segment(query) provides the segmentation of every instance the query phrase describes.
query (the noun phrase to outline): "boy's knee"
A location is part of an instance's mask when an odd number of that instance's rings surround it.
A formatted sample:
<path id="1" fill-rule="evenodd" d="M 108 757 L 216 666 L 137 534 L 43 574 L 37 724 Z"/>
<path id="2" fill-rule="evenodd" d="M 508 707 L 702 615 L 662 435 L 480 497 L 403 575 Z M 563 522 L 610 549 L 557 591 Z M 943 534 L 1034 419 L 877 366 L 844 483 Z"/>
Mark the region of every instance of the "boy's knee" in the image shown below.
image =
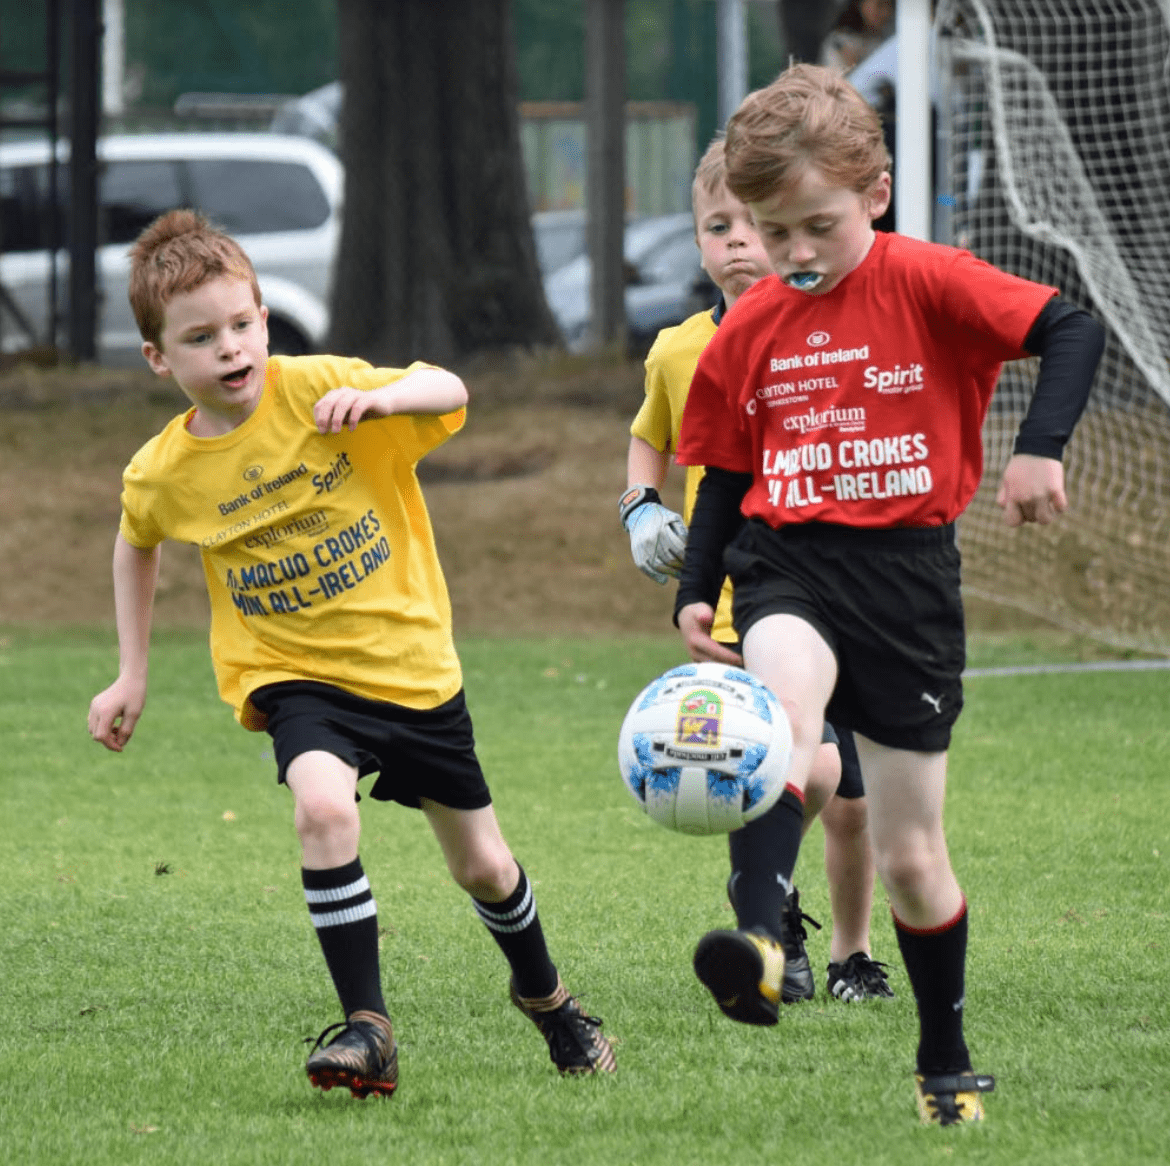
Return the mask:
<path id="1" fill-rule="evenodd" d="M 314 792 L 297 798 L 295 810 L 295 825 L 299 837 L 328 837 L 356 829 L 359 822 L 358 808 L 352 798 L 347 800 L 330 793 Z"/>
<path id="2" fill-rule="evenodd" d="M 841 768 L 840 755 L 836 746 L 830 743 L 823 743 L 816 749 L 806 789 L 815 789 L 825 803 L 835 793 L 841 778 Z"/>
<path id="3" fill-rule="evenodd" d="M 461 888 L 473 897 L 488 902 L 501 902 L 515 890 L 519 880 L 519 869 L 510 852 L 505 848 L 476 849 L 451 860 L 449 865 L 452 876 Z"/>
<path id="4" fill-rule="evenodd" d="M 867 828 L 867 806 L 864 798 L 846 798 L 837 796 L 832 798 L 823 811 L 821 816 L 825 830 L 838 836 L 851 838 L 864 834 Z"/>
<path id="5" fill-rule="evenodd" d="M 948 866 L 945 849 L 940 851 L 919 841 L 880 849 L 875 854 L 875 866 L 884 885 L 889 889 L 895 889 L 909 896 L 920 897 L 926 889 L 935 884 Z"/>

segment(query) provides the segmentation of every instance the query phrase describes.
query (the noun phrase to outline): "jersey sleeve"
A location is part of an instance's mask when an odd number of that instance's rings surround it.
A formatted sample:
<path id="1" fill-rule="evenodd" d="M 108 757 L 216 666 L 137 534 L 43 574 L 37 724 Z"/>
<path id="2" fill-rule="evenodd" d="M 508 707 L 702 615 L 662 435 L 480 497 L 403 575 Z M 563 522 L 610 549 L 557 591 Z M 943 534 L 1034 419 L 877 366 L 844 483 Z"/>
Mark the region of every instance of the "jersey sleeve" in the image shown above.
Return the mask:
<path id="1" fill-rule="evenodd" d="M 150 549 L 162 543 L 167 536 L 152 512 L 152 501 L 158 494 L 152 483 L 156 475 L 151 471 L 160 439 L 156 436 L 138 451 L 123 472 L 121 503 L 122 509 L 118 531 L 128 543 L 140 550 Z"/>
<path id="2" fill-rule="evenodd" d="M 1036 283 L 1002 270 L 967 252 L 959 252 L 946 277 L 942 299 L 947 315 L 958 324 L 960 335 L 969 338 L 969 342 L 984 349 L 990 359 L 1000 361 L 1019 359 L 1028 355 L 1024 347 L 1025 340 L 1044 307 L 1058 292 L 1057 288 Z"/>
<path id="3" fill-rule="evenodd" d="M 667 450 L 671 445 L 672 429 L 672 420 L 665 367 L 652 348 L 645 365 L 646 371 L 644 387 L 645 396 L 641 406 L 630 427 L 631 436 L 641 439 L 660 452 Z"/>

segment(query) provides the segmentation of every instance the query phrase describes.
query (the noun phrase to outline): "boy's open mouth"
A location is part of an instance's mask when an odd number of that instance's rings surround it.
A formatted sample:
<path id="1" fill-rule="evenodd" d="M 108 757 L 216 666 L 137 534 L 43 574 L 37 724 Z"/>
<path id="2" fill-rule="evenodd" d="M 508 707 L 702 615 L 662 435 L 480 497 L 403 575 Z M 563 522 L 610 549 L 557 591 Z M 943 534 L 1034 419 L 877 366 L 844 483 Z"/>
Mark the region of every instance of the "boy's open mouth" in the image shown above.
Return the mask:
<path id="1" fill-rule="evenodd" d="M 824 277 L 822 273 L 811 271 L 795 271 L 784 277 L 784 281 L 790 286 L 803 291 L 810 291 L 817 287 Z"/>
<path id="2" fill-rule="evenodd" d="M 221 382 L 233 388 L 238 388 L 243 386 L 246 382 L 251 372 L 251 365 L 244 368 L 235 370 L 224 375 L 220 378 Z"/>

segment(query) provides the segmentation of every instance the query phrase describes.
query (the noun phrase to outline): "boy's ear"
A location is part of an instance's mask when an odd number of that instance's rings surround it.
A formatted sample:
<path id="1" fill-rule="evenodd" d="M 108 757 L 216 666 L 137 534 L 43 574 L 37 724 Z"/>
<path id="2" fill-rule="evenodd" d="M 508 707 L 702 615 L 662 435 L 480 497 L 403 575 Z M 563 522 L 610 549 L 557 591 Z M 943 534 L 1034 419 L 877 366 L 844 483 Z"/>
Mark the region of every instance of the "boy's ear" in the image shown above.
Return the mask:
<path id="1" fill-rule="evenodd" d="M 892 196 L 892 179 L 889 171 L 884 171 L 870 188 L 866 196 L 868 204 L 869 215 L 872 221 L 881 217 L 889 207 Z"/>
<path id="2" fill-rule="evenodd" d="M 141 348 L 142 353 L 152 371 L 161 377 L 166 377 L 172 375 L 165 357 L 160 349 L 150 341 L 144 341 Z"/>

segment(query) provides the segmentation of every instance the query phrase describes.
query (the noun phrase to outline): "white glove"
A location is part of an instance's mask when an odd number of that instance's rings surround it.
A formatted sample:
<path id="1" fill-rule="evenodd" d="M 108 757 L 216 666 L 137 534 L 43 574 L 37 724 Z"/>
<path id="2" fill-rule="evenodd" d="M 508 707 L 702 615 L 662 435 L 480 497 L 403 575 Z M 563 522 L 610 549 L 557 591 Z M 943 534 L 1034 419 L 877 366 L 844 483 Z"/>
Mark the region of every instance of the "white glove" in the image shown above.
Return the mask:
<path id="1" fill-rule="evenodd" d="M 670 577 L 678 578 L 681 571 L 688 529 L 680 515 L 661 504 L 657 489 L 647 486 L 629 487 L 619 501 L 619 512 L 623 526 L 630 534 L 632 555 L 635 563 L 642 572 L 662 585 L 666 585 Z"/>

